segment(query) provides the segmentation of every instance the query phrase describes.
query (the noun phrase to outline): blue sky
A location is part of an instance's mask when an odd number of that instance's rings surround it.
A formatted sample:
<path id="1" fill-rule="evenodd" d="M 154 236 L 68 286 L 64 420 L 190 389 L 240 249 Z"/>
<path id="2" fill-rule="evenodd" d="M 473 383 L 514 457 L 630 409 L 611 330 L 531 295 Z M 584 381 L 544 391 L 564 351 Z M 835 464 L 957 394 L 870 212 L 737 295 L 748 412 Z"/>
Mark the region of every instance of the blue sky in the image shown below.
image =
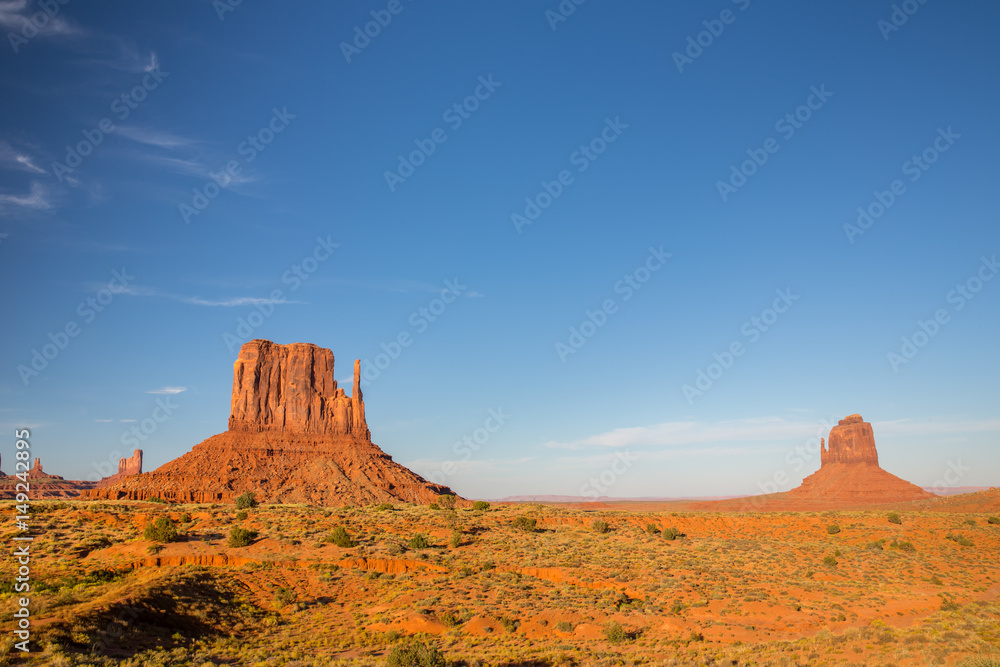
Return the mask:
<path id="1" fill-rule="evenodd" d="M 820 464 L 812 438 L 825 435 L 831 421 L 857 411 L 874 424 L 883 467 L 918 484 L 991 485 L 1000 476 L 998 360 L 997 209 L 999 6 L 983 2 L 878 3 L 642 2 L 441 3 L 397 2 L 299 3 L 277 9 L 247 2 L 53 4 L 0 1 L 0 74 L 5 100 L 0 130 L 0 257 L 5 321 L 0 381 L 3 469 L 12 472 L 14 427 L 33 427 L 33 450 L 52 472 L 74 479 L 95 475 L 140 438 L 149 470 L 226 428 L 235 346 L 252 337 L 332 348 L 344 379 L 358 357 L 369 370 L 364 385 L 372 438 L 396 459 L 470 497 L 592 493 L 603 472 L 602 493 L 619 497 L 757 493 L 783 471 L 788 489 Z M 388 356 L 400 334 L 412 344 Z"/>

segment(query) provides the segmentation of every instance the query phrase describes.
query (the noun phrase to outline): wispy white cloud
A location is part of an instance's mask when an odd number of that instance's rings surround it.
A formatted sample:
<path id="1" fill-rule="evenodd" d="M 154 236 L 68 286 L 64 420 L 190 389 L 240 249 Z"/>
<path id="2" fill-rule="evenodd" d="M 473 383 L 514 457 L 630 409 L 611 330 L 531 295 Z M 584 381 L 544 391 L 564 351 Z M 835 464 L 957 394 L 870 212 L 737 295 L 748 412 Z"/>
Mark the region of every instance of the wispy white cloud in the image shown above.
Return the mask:
<path id="1" fill-rule="evenodd" d="M 934 418 L 932 419 L 916 421 L 911 419 L 897 420 L 881 422 L 873 422 L 873 428 L 876 438 L 883 436 L 891 437 L 902 436 L 948 435 L 960 433 L 1000 431 L 1000 420 L 996 419 L 980 420 L 968 420 L 949 418 Z"/>
<path id="2" fill-rule="evenodd" d="M 158 389 L 147 391 L 146 393 L 150 394 L 173 395 L 182 393 L 188 390 L 188 387 L 178 386 L 165 386 Z"/>
<path id="3" fill-rule="evenodd" d="M 7 169 L 11 169 L 25 171 L 36 174 L 43 174 L 47 173 L 45 170 L 37 165 L 31 155 L 24 151 L 15 149 L 8 143 L 4 141 L 0 141 L 0 167 Z"/>
<path id="4" fill-rule="evenodd" d="M 778 417 L 764 417 L 760 418 L 732 420 L 711 423 L 691 421 L 666 422 L 648 426 L 620 428 L 577 440 L 545 443 L 545 447 L 563 449 L 581 449 L 589 447 L 603 447 L 622 448 L 632 446 L 662 446 L 675 447 L 700 443 L 780 440 L 802 437 L 807 438 L 815 434 L 822 426 L 821 422 L 791 421 Z"/>
<path id="5" fill-rule="evenodd" d="M 149 288 L 134 286 L 127 286 L 120 293 L 141 297 L 147 297 L 164 298 L 194 305 L 213 307 L 234 307 L 250 305 L 289 304 L 302 304 L 306 302 L 282 299 L 274 299 L 259 297 L 235 297 L 223 299 L 208 299 L 197 296 L 182 295 L 165 292 Z"/>
<path id="6" fill-rule="evenodd" d="M 96 419 L 93 421 L 101 423 L 111 423 L 115 421 L 112 419 Z"/>
<path id="7" fill-rule="evenodd" d="M 7 208 L 23 208 L 33 210 L 45 210 L 53 208 L 47 191 L 39 182 L 32 182 L 29 193 L 24 195 L 0 194 L 0 210 Z"/>
<path id="8" fill-rule="evenodd" d="M 68 21 L 61 13 L 48 17 L 48 22 L 31 22 L 31 15 L 38 13 L 36 7 L 30 7 L 27 0 L 5 0 L 0 3 L 0 26 L 6 30 L 20 35 L 25 23 L 31 23 L 36 35 L 47 36 L 77 36 L 83 34 L 83 30 Z"/>
<path id="9" fill-rule="evenodd" d="M 166 132 L 153 129 L 145 128 L 129 125 L 124 125 L 117 128 L 117 134 L 138 143 L 162 148 L 171 149 L 190 146 L 196 143 L 193 139 L 183 137 Z"/>
<path id="10" fill-rule="evenodd" d="M 778 417 L 768 417 L 710 422 L 684 421 L 666 422 L 649 426 L 619 428 L 576 440 L 547 442 L 543 445 L 548 448 L 576 450 L 591 448 L 663 448 L 680 449 L 698 445 L 697 451 L 709 451 L 703 446 L 710 443 L 722 443 L 720 447 L 742 443 L 767 443 L 827 436 L 830 425 L 835 425 L 839 418 L 830 416 L 825 418 L 807 421 L 793 421 Z M 934 435 L 953 435 L 959 433 L 1000 431 L 1000 420 L 966 420 L 937 418 L 924 421 L 900 420 L 872 423 L 875 437 Z"/>
<path id="11" fill-rule="evenodd" d="M 133 423 L 138 421 L 134 419 L 133 419 L 122 419 L 118 421 L 121 423 Z"/>

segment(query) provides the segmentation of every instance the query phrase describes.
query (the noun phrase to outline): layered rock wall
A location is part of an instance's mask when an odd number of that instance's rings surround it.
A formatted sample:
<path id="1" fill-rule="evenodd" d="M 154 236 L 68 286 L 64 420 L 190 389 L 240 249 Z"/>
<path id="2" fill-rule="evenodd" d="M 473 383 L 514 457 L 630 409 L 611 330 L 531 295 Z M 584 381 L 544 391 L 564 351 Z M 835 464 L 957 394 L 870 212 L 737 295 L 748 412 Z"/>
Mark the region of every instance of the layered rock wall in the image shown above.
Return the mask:
<path id="1" fill-rule="evenodd" d="M 360 361 L 355 362 L 353 395 L 349 396 L 339 387 L 334 374 L 334 357 L 331 351 L 312 344 L 299 343 L 280 345 L 264 340 L 253 340 L 243 345 L 235 364 L 229 430 L 258 432 L 269 431 L 339 435 L 366 441 L 371 440 L 365 419 L 363 400 L 360 388 Z"/>

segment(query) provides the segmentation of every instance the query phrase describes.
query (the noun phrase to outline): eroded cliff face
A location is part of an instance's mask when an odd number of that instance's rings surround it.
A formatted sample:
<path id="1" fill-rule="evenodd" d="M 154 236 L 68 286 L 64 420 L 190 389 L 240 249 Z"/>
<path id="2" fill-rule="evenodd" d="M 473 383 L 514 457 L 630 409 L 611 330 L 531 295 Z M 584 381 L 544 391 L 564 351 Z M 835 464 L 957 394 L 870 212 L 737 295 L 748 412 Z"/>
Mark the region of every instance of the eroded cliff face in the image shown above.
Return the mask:
<path id="1" fill-rule="evenodd" d="M 866 463 L 878 466 L 878 457 L 875 445 L 873 430 L 871 424 L 864 421 L 859 414 L 853 414 L 839 421 L 837 425 L 830 430 L 828 446 L 824 447 L 821 456 L 821 465 L 836 463 Z"/>
<path id="2" fill-rule="evenodd" d="M 350 397 L 339 387 L 334 374 L 334 357 L 331 351 L 312 344 L 298 343 L 283 345 L 264 340 L 253 340 L 243 345 L 235 364 L 229 430 L 258 432 L 274 430 L 301 433 L 344 435 L 360 440 L 370 440 L 370 435 L 364 416 L 364 407 L 360 387 L 360 362 L 356 360 L 353 393 Z"/>
<path id="3" fill-rule="evenodd" d="M 231 502 L 243 492 L 251 492 L 261 502 L 302 502 L 321 505 L 360 504 L 393 500 L 427 504 L 451 489 L 431 483 L 396 462 L 371 441 L 360 383 L 360 361 L 355 362 L 352 396 L 348 396 L 335 380 L 333 352 L 311 344 L 298 343 L 282 345 L 261 339 L 244 344 L 234 365 L 229 429 L 196 445 L 191 451 L 151 472 L 125 475 L 135 457 L 123 459 L 112 482 L 87 493 L 91 498 L 143 500 L 154 498 L 182 502 Z"/>

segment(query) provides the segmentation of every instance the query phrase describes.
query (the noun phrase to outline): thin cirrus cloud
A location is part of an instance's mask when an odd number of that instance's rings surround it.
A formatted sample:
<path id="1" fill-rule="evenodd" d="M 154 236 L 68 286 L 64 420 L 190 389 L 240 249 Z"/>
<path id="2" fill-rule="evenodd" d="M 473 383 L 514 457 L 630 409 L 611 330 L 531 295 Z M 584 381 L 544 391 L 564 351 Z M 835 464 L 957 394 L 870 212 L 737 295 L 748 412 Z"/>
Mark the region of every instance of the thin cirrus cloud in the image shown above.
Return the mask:
<path id="1" fill-rule="evenodd" d="M 289 304 L 303 304 L 306 302 L 284 299 L 273 299 L 261 297 L 236 297 L 224 299 L 208 299 L 198 296 L 180 295 L 148 288 L 131 286 L 127 286 L 118 293 L 139 297 L 163 298 L 189 304 L 210 307 L 236 307 L 250 305 Z"/>
<path id="2" fill-rule="evenodd" d="M 729 443 L 769 442 L 824 437 L 839 418 L 832 417 L 811 421 L 792 421 L 777 417 L 769 417 L 711 422 L 683 421 L 666 422 L 648 426 L 619 428 L 577 440 L 548 442 L 543 445 L 548 448 L 574 450 L 591 448 L 662 447 L 678 448 L 713 443 Z M 903 420 L 872 422 L 876 437 L 947 435 L 961 433 L 1000 431 L 1000 420 L 967 420 L 944 418 L 936 418 L 921 421 Z"/>
<path id="3" fill-rule="evenodd" d="M 165 386 L 158 389 L 147 391 L 146 394 L 170 395 L 174 395 L 182 393 L 188 390 L 188 387 L 180 386 Z"/>
<path id="4" fill-rule="evenodd" d="M 7 169 L 17 170 L 37 174 L 43 174 L 47 173 L 45 170 L 37 165 L 31 155 L 22 150 L 17 150 L 8 143 L 4 141 L 0 141 L 0 167 Z"/>
<path id="5" fill-rule="evenodd" d="M 43 22 L 35 22 L 31 20 L 32 15 L 38 13 L 34 7 L 29 6 L 28 0 L 7 0 L 0 3 L 0 27 L 19 35 L 25 24 L 30 24 L 38 35 L 45 36 L 77 36 L 83 34 L 84 30 L 67 21 L 63 15 L 47 16 L 48 20 Z"/>
<path id="6" fill-rule="evenodd" d="M 23 195 L 9 194 L 0 194 L 0 210 L 15 208 L 34 210 L 44 210 L 51 209 L 52 205 L 46 188 L 37 182 L 32 182 L 28 193 Z"/>

